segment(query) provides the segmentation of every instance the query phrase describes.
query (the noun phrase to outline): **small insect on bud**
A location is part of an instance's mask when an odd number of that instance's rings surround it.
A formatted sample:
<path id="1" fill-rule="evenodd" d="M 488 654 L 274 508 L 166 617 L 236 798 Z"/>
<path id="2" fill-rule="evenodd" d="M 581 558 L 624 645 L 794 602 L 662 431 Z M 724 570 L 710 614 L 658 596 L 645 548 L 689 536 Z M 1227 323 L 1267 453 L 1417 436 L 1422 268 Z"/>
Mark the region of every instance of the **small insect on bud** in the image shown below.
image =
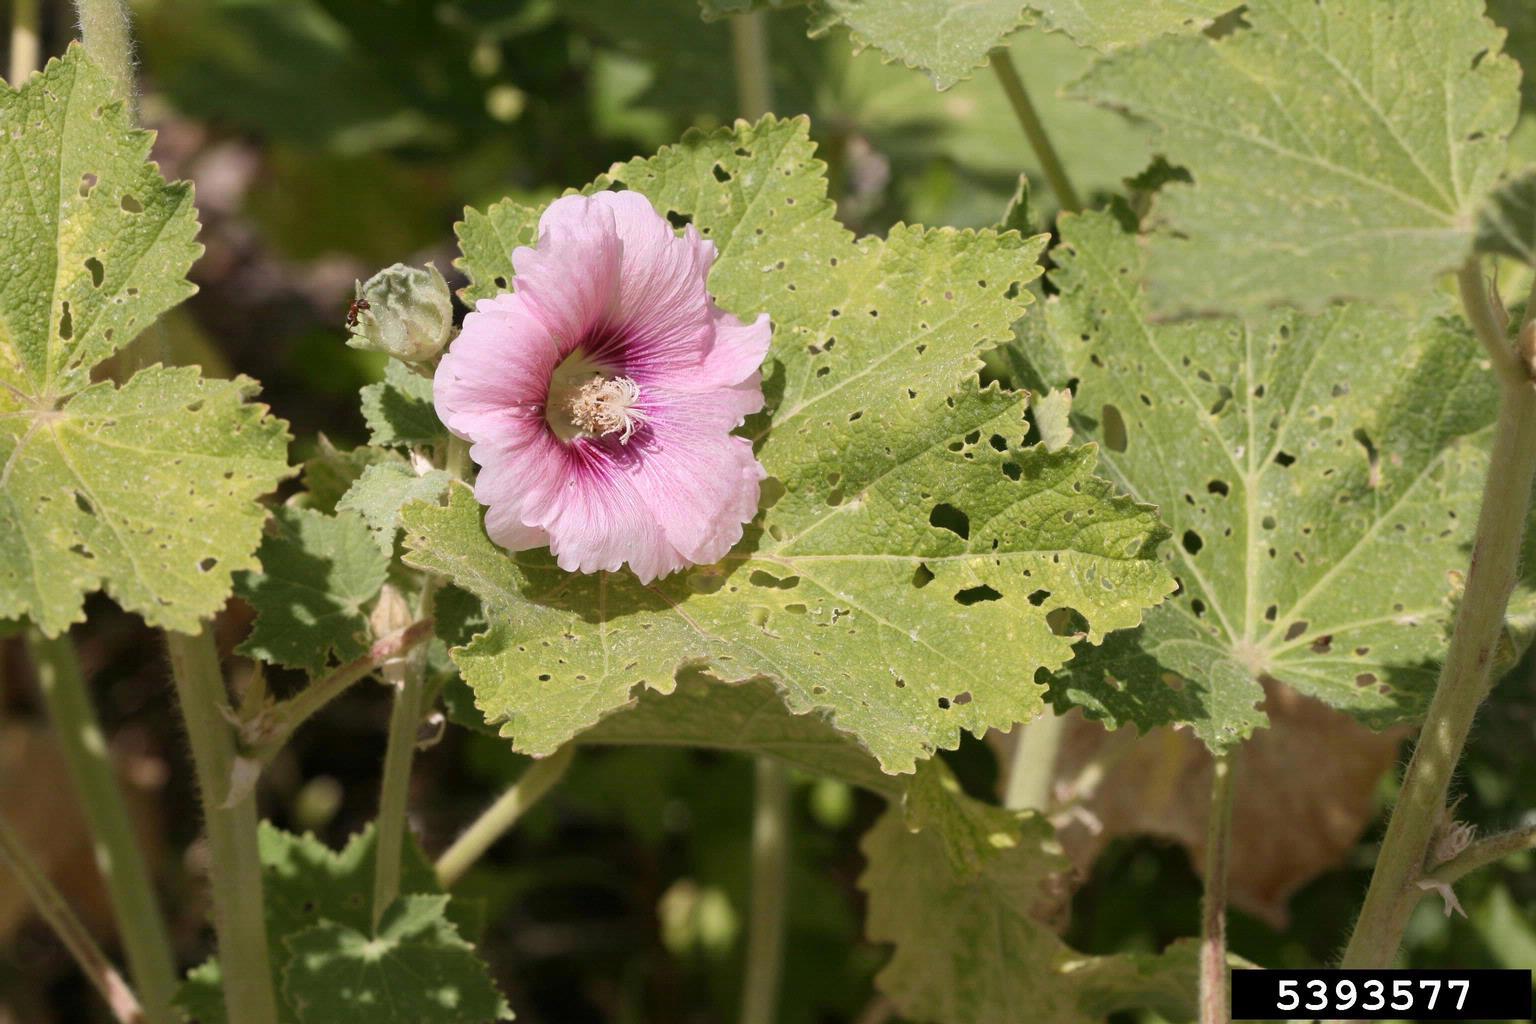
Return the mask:
<path id="1" fill-rule="evenodd" d="M 452 300 L 446 281 L 431 263 L 422 268 L 396 264 L 381 271 L 364 283 L 357 284 L 355 298 L 348 310 L 347 325 L 351 333 L 348 342 L 351 347 L 383 352 L 406 363 L 424 362 L 437 356 L 449 339 L 453 325 Z"/>

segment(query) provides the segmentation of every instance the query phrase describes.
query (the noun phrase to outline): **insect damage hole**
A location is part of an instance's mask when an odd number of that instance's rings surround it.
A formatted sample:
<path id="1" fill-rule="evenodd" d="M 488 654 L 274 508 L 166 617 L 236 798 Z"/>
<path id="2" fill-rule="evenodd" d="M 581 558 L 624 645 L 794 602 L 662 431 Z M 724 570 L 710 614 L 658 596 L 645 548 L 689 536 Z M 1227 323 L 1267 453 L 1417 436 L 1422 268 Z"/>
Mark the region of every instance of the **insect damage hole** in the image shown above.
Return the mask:
<path id="1" fill-rule="evenodd" d="M 1111 404 L 1104 404 L 1101 410 L 1101 427 L 1105 446 L 1115 452 L 1125 452 L 1128 444 L 1128 434 L 1124 419 L 1119 409 Z"/>
<path id="2" fill-rule="evenodd" d="M 932 510 L 930 516 L 930 524 L 936 528 L 948 530 L 966 541 L 969 537 L 969 518 L 964 512 L 954 506 L 947 503 L 938 503 Z"/>
<path id="3" fill-rule="evenodd" d="M 1004 595 L 990 586 L 984 584 L 959 590 L 954 596 L 955 601 L 964 606 L 968 606 L 980 603 L 1000 600 Z"/>

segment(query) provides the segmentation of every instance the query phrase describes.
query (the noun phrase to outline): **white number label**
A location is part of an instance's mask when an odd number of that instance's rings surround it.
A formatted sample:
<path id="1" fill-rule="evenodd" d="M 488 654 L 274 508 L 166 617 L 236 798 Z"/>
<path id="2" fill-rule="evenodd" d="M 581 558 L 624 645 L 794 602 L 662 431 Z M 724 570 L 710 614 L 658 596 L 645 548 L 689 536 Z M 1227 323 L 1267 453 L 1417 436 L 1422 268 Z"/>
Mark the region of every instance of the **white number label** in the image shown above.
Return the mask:
<path id="1" fill-rule="evenodd" d="M 1307 986 L 1313 998 L 1308 1001 L 1305 1008 L 1309 1011 L 1320 1011 L 1326 1009 L 1328 1005 L 1327 982 L 1321 979 L 1315 979 L 1308 982 Z"/>
<path id="2" fill-rule="evenodd" d="M 1425 1009 L 1434 1010 L 1441 986 L 1441 981 L 1432 979 L 1419 980 L 1419 986 L 1422 988 L 1428 987 L 1431 991 Z"/>
<path id="3" fill-rule="evenodd" d="M 1336 999 L 1335 1008 L 1340 1011 L 1346 1011 L 1353 1006 L 1357 997 L 1356 985 L 1348 979 L 1341 979 L 1336 986 Z"/>
<path id="4" fill-rule="evenodd" d="M 1361 1009 L 1371 1013 L 1385 1008 L 1385 984 L 1378 980 L 1372 979 L 1364 982 L 1364 987 L 1367 993 L 1367 1001 L 1361 1002 Z"/>
<path id="5" fill-rule="evenodd" d="M 1459 988 L 1460 990 L 1456 1006 L 1456 1010 L 1461 1010 L 1464 1004 L 1470 988 L 1470 980 L 1466 979 L 1460 979 L 1458 980 L 1451 980 L 1446 983 L 1449 988 Z"/>
<path id="6" fill-rule="evenodd" d="M 1393 984 L 1393 994 L 1391 1006 L 1395 1010 L 1404 1011 L 1412 1008 L 1413 1003 L 1412 982 L 1407 979 L 1394 979 Z"/>
<path id="7" fill-rule="evenodd" d="M 1287 1012 L 1298 1009 L 1300 1005 L 1300 1000 L 1296 980 L 1282 980 L 1278 982 L 1279 992 L 1279 997 L 1276 1004 L 1278 1010 Z"/>

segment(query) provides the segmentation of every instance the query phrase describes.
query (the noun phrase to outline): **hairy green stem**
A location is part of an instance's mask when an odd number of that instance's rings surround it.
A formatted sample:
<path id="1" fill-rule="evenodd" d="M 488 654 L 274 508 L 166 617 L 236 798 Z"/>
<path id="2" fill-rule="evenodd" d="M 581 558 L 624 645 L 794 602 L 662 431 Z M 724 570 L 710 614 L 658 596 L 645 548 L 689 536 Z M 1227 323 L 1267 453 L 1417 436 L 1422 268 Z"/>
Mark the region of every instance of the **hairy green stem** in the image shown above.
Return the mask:
<path id="1" fill-rule="evenodd" d="M 990 63 L 1009 101 L 1061 209 L 1070 213 L 1082 210 L 1082 203 L 1068 176 L 1008 51 L 999 48 L 990 54 Z"/>
<path id="2" fill-rule="evenodd" d="M 122 0 L 75 0 L 80 24 L 82 42 L 87 53 L 95 63 L 114 79 L 119 95 L 127 102 L 130 113 L 136 109 L 136 92 L 134 82 L 134 64 L 130 28 L 130 18 L 127 6 Z"/>
<path id="3" fill-rule="evenodd" d="M 761 10 L 731 16 L 730 22 L 739 114 L 750 121 L 756 121 L 772 109 L 773 97 L 765 18 Z"/>
<path id="4" fill-rule="evenodd" d="M 769 757 L 758 757 L 755 769 L 755 803 L 752 838 L 750 910 L 740 1024 L 772 1024 L 776 1023 L 783 964 L 790 820 L 790 791 L 787 767 Z"/>
<path id="5" fill-rule="evenodd" d="M 398 896 L 405 834 L 411 770 L 419 739 L 419 732 L 425 701 L 427 648 L 423 644 L 411 651 L 399 680 L 390 719 L 381 786 L 377 826 L 377 849 L 372 908 L 373 924 L 377 927 L 385 912 Z M 429 575 L 424 581 L 417 611 L 418 620 L 432 618 L 439 580 Z"/>
<path id="6" fill-rule="evenodd" d="M 12 88 L 20 88 L 26 78 L 38 68 L 40 56 L 40 0 L 12 0 L 12 14 L 9 59 L 7 71 Z"/>
<path id="7" fill-rule="evenodd" d="M 1229 974 L 1227 964 L 1227 914 L 1231 829 L 1234 787 L 1233 754 L 1221 754 L 1214 757 L 1210 805 L 1205 856 L 1201 943 L 1199 957 L 1199 1024 L 1229 1024 L 1231 1018 L 1228 992 Z"/>
<path id="8" fill-rule="evenodd" d="M 165 636 L 200 791 L 209 850 L 209 871 L 226 1011 L 229 1024 L 276 1024 L 277 1013 L 264 916 L 263 885 L 259 852 L 255 788 L 233 786 L 236 757 L 235 737 L 226 716 L 228 698 L 210 624 L 196 635 L 167 632 Z"/>
<path id="9" fill-rule="evenodd" d="M 1495 863 L 1516 853 L 1536 850 L 1536 823 L 1474 842 L 1456 856 L 1435 867 L 1428 877 L 1435 882 L 1451 885 L 1475 870 Z"/>
<path id="10" fill-rule="evenodd" d="M 1046 713 L 1037 719 L 1019 726 L 1009 764 L 1003 802 L 1005 807 L 1018 810 L 1029 809 L 1044 813 L 1051 807 L 1057 757 L 1065 730 L 1065 719 L 1048 708 Z"/>
<path id="11" fill-rule="evenodd" d="M 105 881 L 130 973 L 140 994 L 146 1019 L 154 1024 L 176 1020 L 170 1004 L 178 985 L 173 952 L 149 869 L 139 845 L 72 642 L 67 635 L 49 639 L 32 627 L 27 634 L 30 656 L 36 668 L 40 689 L 92 836 L 98 866 Z"/>
<path id="12" fill-rule="evenodd" d="M 147 1019 L 136 996 L 93 939 L 90 933 L 29 853 L 8 822 L 0 816 L 0 865 L 10 872 L 39 915 L 54 932 L 121 1024 L 145 1024 Z"/>
<path id="13" fill-rule="evenodd" d="M 1413 907 L 1422 893 L 1416 884 L 1423 878 L 1454 773 L 1477 710 L 1488 690 L 1494 657 L 1504 629 L 1507 601 L 1516 583 L 1521 547 L 1536 469 L 1536 397 L 1525 361 L 1513 358 L 1475 260 L 1458 275 L 1468 318 L 1489 352 L 1500 380 L 1500 405 L 1469 568 L 1447 655 L 1385 835 L 1364 904 L 1341 962 L 1344 968 L 1387 968 L 1394 960 Z"/>
<path id="14" fill-rule="evenodd" d="M 401 656 L 431 638 L 433 626 L 432 620 L 423 620 L 375 641 L 367 654 L 335 669 L 325 676 L 312 682 L 295 696 L 264 710 L 241 725 L 241 743 L 262 763 L 268 763 L 306 721 L 357 682 L 377 672 L 385 663 Z"/>
<path id="15" fill-rule="evenodd" d="M 536 761 L 455 840 L 436 862 L 435 869 L 439 883 L 445 888 L 451 888 L 528 810 L 539 802 L 565 775 L 574 754 L 574 746 L 569 744 L 547 757 Z"/>

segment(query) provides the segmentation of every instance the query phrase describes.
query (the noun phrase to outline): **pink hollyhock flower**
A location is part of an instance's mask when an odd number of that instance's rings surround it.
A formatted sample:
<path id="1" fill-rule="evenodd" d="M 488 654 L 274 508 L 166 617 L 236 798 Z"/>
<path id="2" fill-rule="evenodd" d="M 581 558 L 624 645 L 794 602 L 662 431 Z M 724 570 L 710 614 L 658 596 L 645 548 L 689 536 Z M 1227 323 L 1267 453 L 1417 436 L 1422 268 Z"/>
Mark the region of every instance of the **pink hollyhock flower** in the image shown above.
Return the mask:
<path id="1" fill-rule="evenodd" d="M 515 291 L 480 301 L 435 372 L 434 397 L 437 413 L 453 433 L 472 442 L 470 455 L 480 468 L 475 488 L 491 539 L 513 551 L 548 545 L 566 571 L 618 570 L 626 561 L 643 583 L 691 564 L 717 562 L 735 544 L 756 512 L 763 471 L 747 440 L 730 433 L 764 404 L 759 372 L 772 332 L 766 313 L 749 325 L 715 306 L 705 286 L 716 248 L 690 226 L 680 238 L 642 195 L 631 191 L 559 198 L 541 216 L 537 246 L 514 250 Z"/>

